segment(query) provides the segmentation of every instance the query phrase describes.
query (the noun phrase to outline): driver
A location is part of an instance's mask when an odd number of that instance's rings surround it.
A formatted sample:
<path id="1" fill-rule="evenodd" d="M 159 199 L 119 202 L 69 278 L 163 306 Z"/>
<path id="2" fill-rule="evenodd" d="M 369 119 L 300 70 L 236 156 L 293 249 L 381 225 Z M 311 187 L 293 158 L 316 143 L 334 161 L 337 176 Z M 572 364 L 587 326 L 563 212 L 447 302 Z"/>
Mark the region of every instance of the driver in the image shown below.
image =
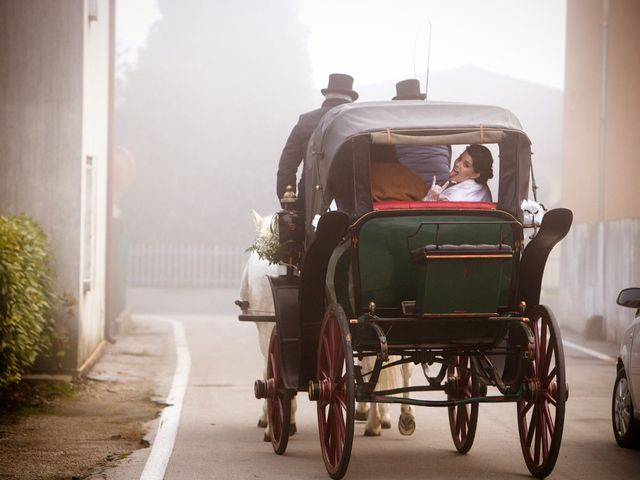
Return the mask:
<path id="1" fill-rule="evenodd" d="M 279 200 L 283 198 L 287 186 L 292 185 L 295 189 L 297 171 L 304 159 L 309 139 L 324 114 L 335 106 L 355 101 L 358 97 L 358 93 L 352 89 L 354 79 L 350 75 L 335 73 L 330 75 L 327 88 L 320 90 L 325 99 L 320 108 L 300 115 L 298 122 L 293 128 L 283 149 L 279 162 L 277 176 L 277 194 Z M 298 186 L 297 195 L 298 199 L 295 205 L 296 210 L 304 211 L 303 173 Z"/>

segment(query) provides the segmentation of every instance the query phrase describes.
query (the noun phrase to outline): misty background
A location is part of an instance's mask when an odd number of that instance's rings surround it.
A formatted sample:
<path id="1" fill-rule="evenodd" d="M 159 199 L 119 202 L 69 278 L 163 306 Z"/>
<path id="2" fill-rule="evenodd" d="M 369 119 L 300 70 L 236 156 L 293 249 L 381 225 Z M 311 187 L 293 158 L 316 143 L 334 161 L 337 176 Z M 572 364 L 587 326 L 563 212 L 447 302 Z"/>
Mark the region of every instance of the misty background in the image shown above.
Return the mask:
<path id="1" fill-rule="evenodd" d="M 319 107 L 323 99 L 320 92 L 332 72 L 351 73 L 361 101 L 390 99 L 395 93 L 395 82 L 416 76 L 424 86 L 430 57 L 428 99 L 501 105 L 514 112 L 531 138 L 540 200 L 549 208 L 559 203 L 562 119 L 564 36 L 564 2 L 524 2 L 487 1 L 481 14 L 473 2 L 398 2 L 391 6 L 377 2 L 315 2 L 300 0 L 226 2 L 162 0 L 130 0 L 118 2 L 118 39 L 115 143 L 130 152 L 135 170 L 130 186 L 116 200 L 130 245 L 209 245 L 244 249 L 252 243 L 255 233 L 251 208 L 264 215 L 279 209 L 275 191 L 276 168 L 282 148 L 300 113 Z M 536 23 L 532 13 L 549 21 L 544 29 Z M 527 28 L 533 28 L 539 33 L 529 36 Z M 429 51 L 429 23 L 433 32 Z"/>

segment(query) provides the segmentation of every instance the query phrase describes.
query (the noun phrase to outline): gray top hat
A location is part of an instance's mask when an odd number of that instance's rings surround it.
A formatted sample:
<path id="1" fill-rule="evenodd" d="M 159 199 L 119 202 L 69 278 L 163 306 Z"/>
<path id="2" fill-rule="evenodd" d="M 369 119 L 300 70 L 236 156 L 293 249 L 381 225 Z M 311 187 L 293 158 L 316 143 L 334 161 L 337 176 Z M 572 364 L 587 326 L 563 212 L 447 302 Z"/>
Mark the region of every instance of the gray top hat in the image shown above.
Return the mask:
<path id="1" fill-rule="evenodd" d="M 397 94 L 391 100 L 426 100 L 426 94 L 420 92 L 420 84 L 419 80 L 415 79 L 407 79 L 402 81 L 401 81 L 396 84 L 396 90 Z"/>
<path id="2" fill-rule="evenodd" d="M 358 93 L 352 89 L 354 79 L 350 75 L 344 74 L 334 73 L 329 75 L 329 82 L 327 88 L 322 89 L 321 92 L 324 96 L 328 93 L 337 93 L 349 95 L 354 102 L 359 97 Z"/>

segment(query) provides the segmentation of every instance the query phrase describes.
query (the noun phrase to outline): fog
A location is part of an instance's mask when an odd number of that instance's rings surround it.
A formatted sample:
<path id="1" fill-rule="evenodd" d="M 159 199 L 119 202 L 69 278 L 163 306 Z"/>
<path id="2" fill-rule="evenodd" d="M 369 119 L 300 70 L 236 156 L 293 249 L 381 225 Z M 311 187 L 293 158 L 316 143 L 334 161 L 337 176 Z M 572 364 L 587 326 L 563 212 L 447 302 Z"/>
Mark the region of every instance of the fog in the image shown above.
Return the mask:
<path id="1" fill-rule="evenodd" d="M 506 12 L 516 12 L 512 2 L 446 2 L 447 8 L 436 2 L 399 2 L 391 8 L 379 2 L 346 2 L 330 2 L 320 8 L 315 2 L 288 0 L 277 1 L 213 2 L 206 0 L 119 1 L 115 143 L 130 152 L 134 167 L 131 183 L 116 199 L 130 245 L 182 245 L 245 248 L 253 242 L 254 230 L 251 208 L 266 215 L 279 207 L 274 189 L 279 154 L 299 114 L 318 107 L 323 99 L 319 91 L 332 71 L 351 73 L 362 100 L 386 100 L 395 95 L 395 82 L 416 75 L 425 86 L 427 59 L 431 58 L 428 99 L 502 105 L 516 113 L 533 142 L 534 162 L 542 202 L 552 206 L 558 202 L 560 185 L 558 170 L 561 152 L 562 90 L 558 87 L 563 75 L 564 31 L 555 32 L 564 21 L 564 2 L 522 2 L 523 15 L 536 5 L 553 15 L 554 35 L 510 37 L 521 21 L 504 17 Z M 550 49 L 546 65 L 540 48 Z M 390 29 L 384 30 L 386 7 Z M 429 50 L 428 21 L 433 33 Z M 492 43 L 479 47 L 484 40 Z"/>

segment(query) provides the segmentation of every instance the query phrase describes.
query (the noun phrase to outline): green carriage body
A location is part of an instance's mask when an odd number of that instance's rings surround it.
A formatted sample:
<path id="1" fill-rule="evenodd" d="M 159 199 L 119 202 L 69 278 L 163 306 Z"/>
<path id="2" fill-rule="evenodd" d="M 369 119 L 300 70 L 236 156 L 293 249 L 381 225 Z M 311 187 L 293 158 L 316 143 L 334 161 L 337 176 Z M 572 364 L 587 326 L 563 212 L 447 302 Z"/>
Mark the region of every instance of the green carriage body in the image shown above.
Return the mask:
<path id="1" fill-rule="evenodd" d="M 500 211 L 468 210 L 410 210 L 370 213 L 359 220 L 334 251 L 328 264 L 326 280 L 327 304 L 339 303 L 350 318 L 356 318 L 369 311 L 373 302 L 377 316 L 395 324 L 388 336 L 388 344 L 406 347 L 478 345 L 491 346 L 504 336 L 510 322 L 503 317 L 515 311 L 516 275 L 522 237 L 521 225 L 511 216 Z M 354 323 L 355 343 L 359 334 L 368 336 Z M 419 255 L 426 247 L 432 247 L 433 255 Z M 482 321 L 482 319 L 501 317 L 500 321 Z"/>

